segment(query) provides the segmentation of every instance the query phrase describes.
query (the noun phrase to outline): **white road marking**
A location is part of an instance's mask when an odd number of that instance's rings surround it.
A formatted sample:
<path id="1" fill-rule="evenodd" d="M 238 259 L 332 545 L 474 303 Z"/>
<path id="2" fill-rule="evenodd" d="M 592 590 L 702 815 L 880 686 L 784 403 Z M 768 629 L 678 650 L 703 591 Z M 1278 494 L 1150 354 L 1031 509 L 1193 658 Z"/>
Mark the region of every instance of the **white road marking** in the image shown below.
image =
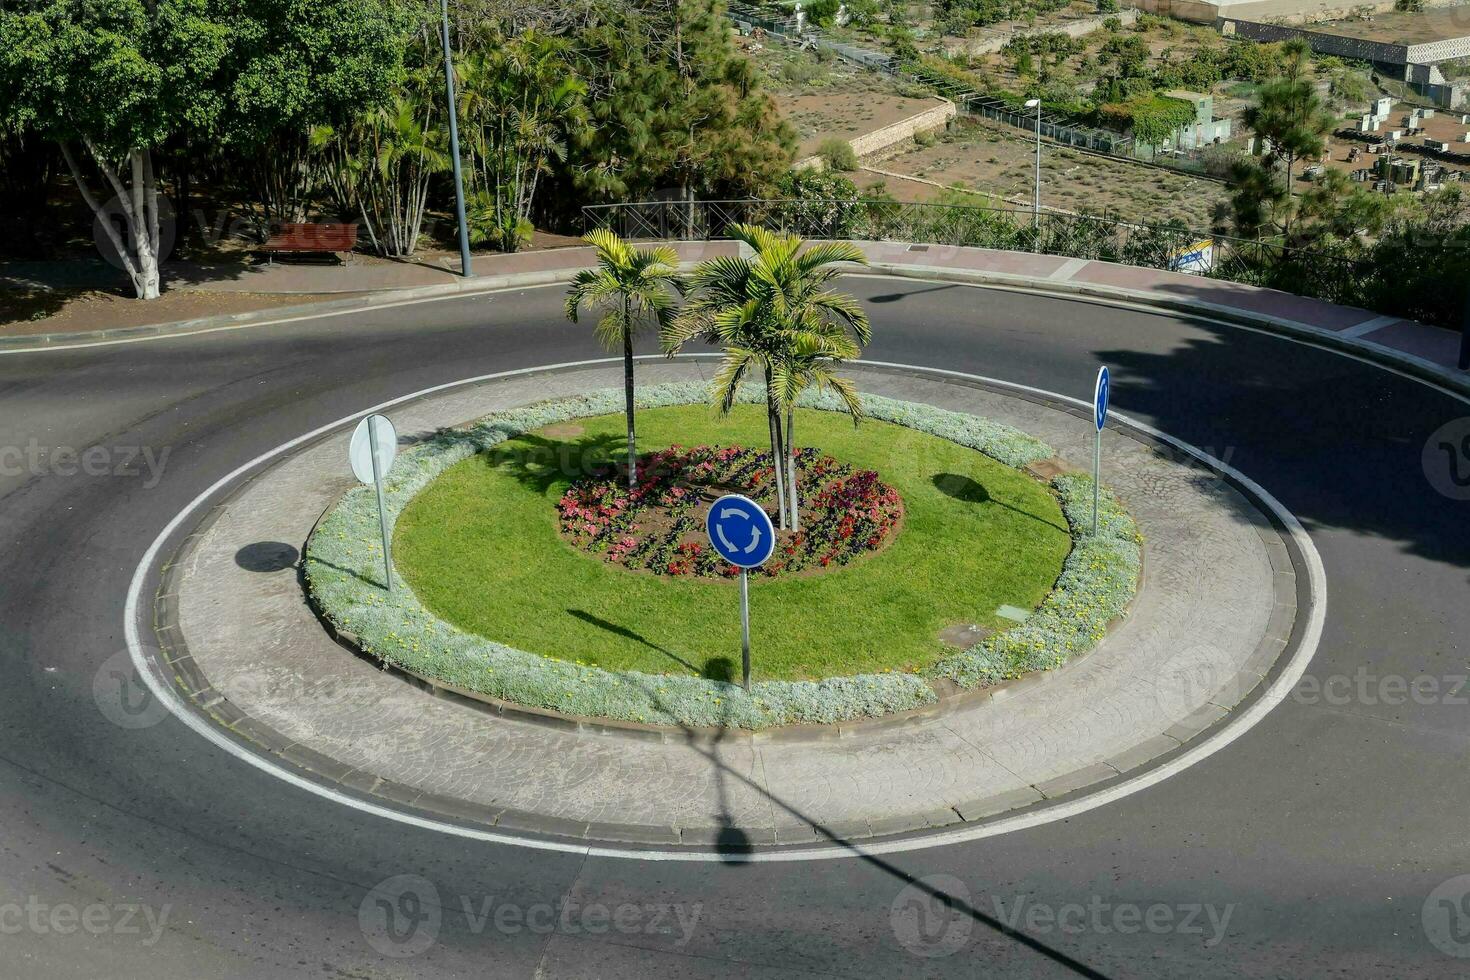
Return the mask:
<path id="1" fill-rule="evenodd" d="M 1073 276 L 1088 264 L 1092 260 L 1080 258 L 1070 258 L 1045 278 L 1054 281 L 1066 281 L 1071 280 Z"/>
<path id="2" fill-rule="evenodd" d="M 346 794 L 316 782 L 236 743 L 208 720 L 191 710 L 145 650 L 139 626 L 145 583 L 168 538 L 211 497 L 253 469 L 323 435 L 356 422 L 362 417 L 446 390 L 530 373 L 619 363 L 619 358 L 601 358 L 494 373 L 434 386 L 387 401 L 309 431 L 237 467 L 201 493 L 167 524 L 150 546 L 134 571 L 125 602 L 125 635 L 133 664 L 155 697 L 194 732 L 231 755 L 294 786 L 354 810 L 420 828 L 472 840 L 574 854 L 634 860 L 755 863 L 825 860 L 920 850 L 983 839 L 1064 820 L 1145 790 L 1226 748 L 1260 722 L 1298 684 L 1318 646 L 1326 616 L 1326 572 L 1310 537 L 1295 516 L 1259 485 L 1229 465 L 1180 440 L 1115 411 L 1112 419 L 1165 442 L 1240 483 L 1274 514 L 1295 541 L 1305 560 L 1311 601 L 1299 648 L 1264 694 L 1199 743 L 1164 764 L 1106 788 L 1042 809 L 915 838 L 829 844 L 795 850 L 778 848 L 745 854 L 679 850 L 642 850 L 614 846 L 522 838 L 495 830 L 469 828 L 397 811 Z M 1048 397 L 1088 410 L 1090 402 L 1037 388 L 962 372 L 889 362 L 864 361 L 871 365 L 952 377 Z M 662 355 L 643 355 L 640 360 L 658 359 Z"/>
<path id="3" fill-rule="evenodd" d="M 1389 325 L 1399 322 L 1405 318 L 1393 316 L 1383 315 L 1338 331 L 1337 336 L 1352 338 L 1359 338 Z"/>

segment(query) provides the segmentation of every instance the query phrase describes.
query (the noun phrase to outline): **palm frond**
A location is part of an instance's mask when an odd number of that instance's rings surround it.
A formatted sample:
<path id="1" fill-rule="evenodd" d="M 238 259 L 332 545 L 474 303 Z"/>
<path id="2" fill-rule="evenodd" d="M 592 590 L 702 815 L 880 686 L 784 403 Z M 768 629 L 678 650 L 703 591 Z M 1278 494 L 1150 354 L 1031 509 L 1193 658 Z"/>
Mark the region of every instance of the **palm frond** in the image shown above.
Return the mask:
<path id="1" fill-rule="evenodd" d="M 604 347 L 611 351 L 621 350 L 625 335 L 628 331 L 629 325 L 625 321 L 620 311 L 613 310 L 606 313 L 599 321 L 594 330 L 594 336 Z"/>
<path id="2" fill-rule="evenodd" d="M 843 262 L 868 265 L 868 260 L 862 251 L 852 242 L 822 242 L 810 246 L 796 260 L 802 275 L 809 275 L 824 267 Z"/>
<path id="3" fill-rule="evenodd" d="M 726 350 L 725 357 L 711 379 L 709 386 L 711 402 L 719 407 L 721 414 L 728 414 L 733 406 L 746 373 L 758 362 L 751 351 L 733 347 Z"/>

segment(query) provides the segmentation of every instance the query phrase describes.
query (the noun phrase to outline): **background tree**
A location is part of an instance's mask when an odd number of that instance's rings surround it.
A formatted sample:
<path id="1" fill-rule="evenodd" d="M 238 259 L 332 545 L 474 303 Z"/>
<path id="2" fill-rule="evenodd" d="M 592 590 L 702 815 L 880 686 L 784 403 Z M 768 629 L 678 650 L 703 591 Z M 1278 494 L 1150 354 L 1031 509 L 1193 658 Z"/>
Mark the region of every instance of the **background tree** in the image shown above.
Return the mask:
<path id="1" fill-rule="evenodd" d="M 576 37 L 577 65 L 588 85 L 588 106 L 595 137 L 577 141 L 568 166 L 577 189 L 603 200 L 645 197 L 661 190 L 672 190 L 686 201 L 698 196 L 766 195 L 794 158 L 795 133 L 780 116 L 751 63 L 736 52 L 719 6 L 709 0 L 657 0 L 623 8 L 610 4 Z"/>
<path id="2" fill-rule="evenodd" d="M 34 135 L 27 137 L 6 133 L 0 124 L 0 199 L 6 202 L 0 213 L 0 255 L 8 254 L 31 259 L 39 257 L 46 245 L 39 232 L 46 224 L 46 212 L 50 202 L 51 181 L 61 163 L 55 144 Z"/>
<path id="3" fill-rule="evenodd" d="M 666 329 L 673 317 L 673 297 L 669 289 L 677 283 L 677 254 L 670 246 L 661 246 L 649 249 L 636 249 L 609 230 L 599 228 L 583 238 L 597 250 L 597 268 L 579 271 L 574 277 L 565 304 L 566 315 L 573 323 L 578 322 L 580 308 L 585 305 L 601 308 L 605 313 L 595 328 L 598 339 L 611 350 L 621 347 L 624 359 L 627 439 L 628 486 L 631 492 L 637 484 L 633 339 L 636 332 L 647 324 Z"/>
<path id="4" fill-rule="evenodd" d="M 205 0 L 109 0 L 105 3 L 45 0 L 19 9 L 0 3 L 0 121 L 13 132 L 55 140 L 86 204 L 98 219 L 140 298 L 156 299 L 162 290 L 159 263 L 161 212 L 159 187 L 153 152 L 185 128 L 207 132 L 215 126 L 226 101 L 227 82 L 222 68 L 233 41 L 231 25 Z M 106 210 L 115 195 L 116 210 Z M 101 192 L 92 185 L 100 176 Z"/>
<path id="5" fill-rule="evenodd" d="M 428 78 L 420 78 L 419 90 L 400 94 L 392 104 L 369 112 L 340 131 L 327 126 L 314 128 L 310 142 L 314 158 L 325 161 L 324 178 L 333 192 L 340 213 L 356 215 L 365 228 L 375 251 L 384 256 L 404 257 L 413 255 L 420 240 L 433 178 L 451 168 L 443 119 L 446 114 Z"/>
<path id="6" fill-rule="evenodd" d="M 582 101 L 587 89 L 568 61 L 568 42 L 531 31 L 508 39 L 489 29 L 476 34 L 458 69 L 461 86 L 460 108 L 469 161 L 472 234 L 476 242 L 512 252 L 531 239 L 532 212 L 539 183 L 558 164 L 566 163 L 569 143 L 588 123 Z"/>
<path id="7" fill-rule="evenodd" d="M 1247 161 L 1233 169 L 1231 185 L 1238 226 L 1243 232 L 1259 235 L 1267 224 L 1276 222 L 1283 234 L 1289 235 L 1296 204 L 1293 198 L 1293 168 L 1300 159 L 1320 156 L 1324 152 L 1326 135 L 1332 130 L 1332 120 L 1314 86 L 1310 50 L 1306 43 L 1295 38 L 1282 46 L 1281 74 L 1262 85 L 1255 104 L 1245 109 L 1244 122 L 1266 149 L 1259 162 Z"/>
<path id="8" fill-rule="evenodd" d="M 1310 188 L 1300 196 L 1297 219 L 1293 228 L 1291 245 L 1317 245 L 1327 239 L 1356 240 L 1361 236 L 1375 236 L 1381 231 L 1389 216 L 1390 204 L 1387 197 L 1365 191 L 1361 184 L 1353 182 L 1344 171 L 1328 168 L 1314 178 Z"/>
<path id="9" fill-rule="evenodd" d="M 323 182 L 312 147 L 311 133 L 326 125 L 342 132 L 394 102 L 404 83 L 404 56 L 437 59 L 437 11 L 432 24 L 412 18 L 412 8 L 385 0 L 209 0 L 230 30 L 229 54 L 223 67 L 230 82 L 222 106 L 221 137 L 242 163 L 235 171 L 242 179 L 262 234 L 274 223 L 305 221 Z M 415 29 L 419 31 L 419 44 L 412 44 Z"/>

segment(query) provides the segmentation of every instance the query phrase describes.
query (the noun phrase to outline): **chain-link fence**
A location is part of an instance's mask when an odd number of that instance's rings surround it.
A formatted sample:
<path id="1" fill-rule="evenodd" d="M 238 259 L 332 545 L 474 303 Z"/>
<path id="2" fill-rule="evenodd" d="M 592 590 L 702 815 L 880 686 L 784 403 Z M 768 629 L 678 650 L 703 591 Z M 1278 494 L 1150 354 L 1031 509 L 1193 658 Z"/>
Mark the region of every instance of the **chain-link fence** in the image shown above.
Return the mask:
<path id="1" fill-rule="evenodd" d="M 712 240 L 728 238 L 733 224 L 753 224 L 807 238 L 932 243 L 1038 253 L 1104 261 L 1174 271 L 1275 288 L 1338 303 L 1364 305 L 1383 294 L 1374 265 L 1346 255 L 1286 248 L 1271 243 L 1230 238 L 1179 226 L 1129 223 L 1098 216 L 1041 213 L 1015 209 L 870 200 L 736 200 L 732 201 L 667 201 L 591 206 L 582 209 L 587 230 L 604 227 L 632 240 Z"/>

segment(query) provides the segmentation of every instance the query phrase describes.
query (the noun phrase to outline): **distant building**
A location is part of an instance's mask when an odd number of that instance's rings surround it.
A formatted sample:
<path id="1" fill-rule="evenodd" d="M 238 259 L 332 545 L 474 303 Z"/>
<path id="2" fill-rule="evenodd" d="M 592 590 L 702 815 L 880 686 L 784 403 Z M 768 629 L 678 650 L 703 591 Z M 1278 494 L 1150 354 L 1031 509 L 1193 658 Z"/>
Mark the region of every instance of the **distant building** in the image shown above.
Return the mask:
<path id="1" fill-rule="evenodd" d="M 1187 102 L 1194 106 L 1195 118 L 1193 123 L 1177 131 L 1172 138 L 1173 147 L 1181 149 L 1194 149 L 1226 141 L 1231 137 L 1231 119 L 1215 119 L 1213 115 L 1213 96 L 1206 94 L 1182 90 L 1175 90 L 1164 93 L 1168 97 Z"/>
<path id="2" fill-rule="evenodd" d="M 1314 23 L 1307 27 L 1249 18 L 1248 12 L 1262 4 L 1237 4 L 1222 11 L 1219 26 L 1222 34 L 1262 42 L 1277 42 L 1295 38 L 1303 39 L 1317 53 L 1372 62 L 1380 73 L 1401 79 L 1422 96 L 1445 108 L 1463 106 L 1470 92 L 1463 83 L 1448 79 L 1439 69 L 1440 63 L 1470 59 L 1470 26 L 1464 15 L 1464 7 L 1435 8 L 1418 12 L 1391 12 L 1376 14 L 1370 18 Z"/>

